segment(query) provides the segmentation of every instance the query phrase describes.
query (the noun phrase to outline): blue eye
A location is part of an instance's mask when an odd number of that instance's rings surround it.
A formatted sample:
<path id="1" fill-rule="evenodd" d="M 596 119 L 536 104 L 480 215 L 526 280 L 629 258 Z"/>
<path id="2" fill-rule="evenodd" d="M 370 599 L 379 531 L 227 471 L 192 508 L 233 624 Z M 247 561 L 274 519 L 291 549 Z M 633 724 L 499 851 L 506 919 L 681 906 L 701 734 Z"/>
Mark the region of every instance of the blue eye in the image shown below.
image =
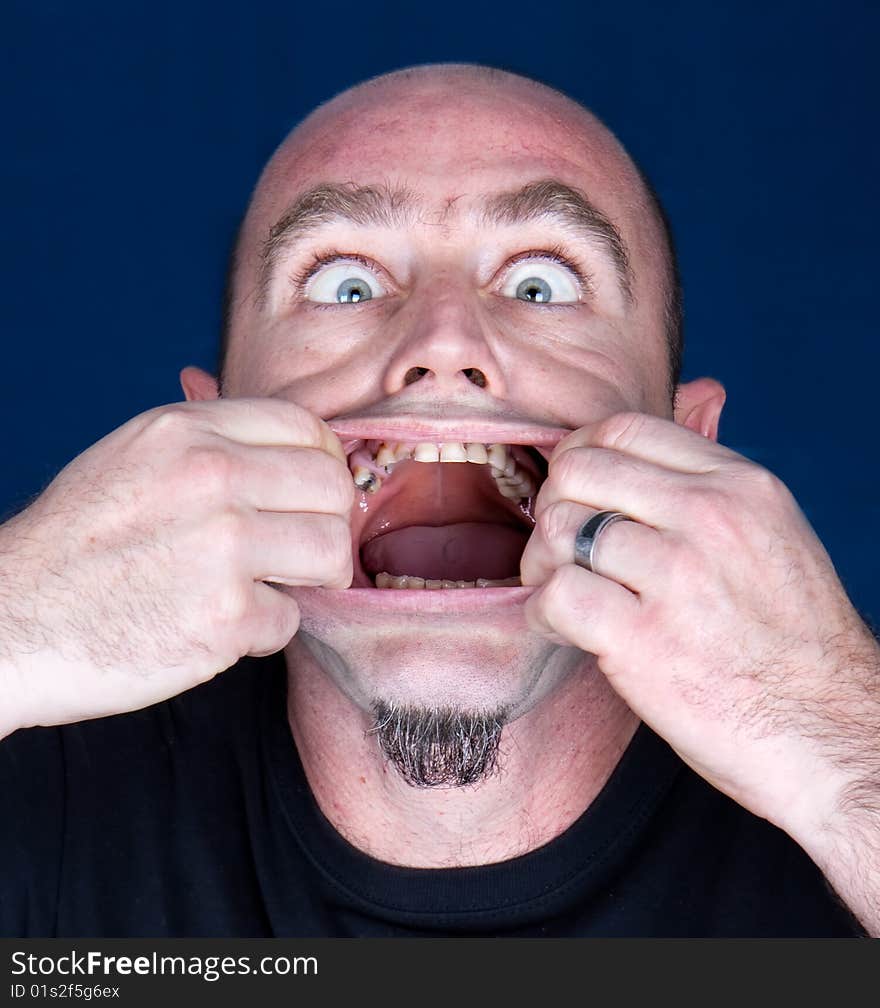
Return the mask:
<path id="1" fill-rule="evenodd" d="M 355 303 L 371 299 L 372 297 L 372 292 L 368 283 L 360 278 L 348 278 L 341 283 L 337 289 L 336 294 L 336 300 L 340 303 Z"/>
<path id="2" fill-rule="evenodd" d="M 518 299 L 540 303 L 552 301 L 552 293 L 550 285 L 543 279 L 539 277 L 528 277 L 520 282 L 517 286 L 515 294 Z"/>
<path id="3" fill-rule="evenodd" d="M 552 261 L 536 258 L 525 260 L 517 264 L 506 276 L 502 290 L 502 295 L 533 303 L 573 303 L 580 300 L 580 285 L 569 269 L 561 264 Z"/>
<path id="4" fill-rule="evenodd" d="M 353 304 L 360 303 L 385 294 L 385 290 L 371 271 L 358 263 L 350 262 L 335 262 L 319 270 L 310 280 L 307 286 L 306 295 L 308 300 L 323 303 Z"/>

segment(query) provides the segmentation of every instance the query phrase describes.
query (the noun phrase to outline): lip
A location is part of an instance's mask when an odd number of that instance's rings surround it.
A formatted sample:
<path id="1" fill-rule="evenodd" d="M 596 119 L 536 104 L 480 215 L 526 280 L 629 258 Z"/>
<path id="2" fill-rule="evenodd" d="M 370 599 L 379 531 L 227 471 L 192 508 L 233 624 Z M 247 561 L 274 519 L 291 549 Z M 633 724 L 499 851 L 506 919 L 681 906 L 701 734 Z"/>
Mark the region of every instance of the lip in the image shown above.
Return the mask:
<path id="1" fill-rule="evenodd" d="M 352 587 L 343 591 L 300 587 L 289 590 L 313 612 L 337 613 L 350 621 L 383 616 L 450 616 L 472 619 L 488 614 L 519 609 L 536 589 L 532 586 L 520 587 L 476 589 L 407 590 Z"/>
<path id="2" fill-rule="evenodd" d="M 516 444 L 527 445 L 550 452 L 562 438 L 571 433 L 571 429 L 535 424 L 446 414 L 442 417 L 422 418 L 413 416 L 355 417 L 334 418 L 326 421 L 328 425 L 340 439 L 346 449 L 357 440 L 378 440 L 404 442 L 446 442 Z"/>

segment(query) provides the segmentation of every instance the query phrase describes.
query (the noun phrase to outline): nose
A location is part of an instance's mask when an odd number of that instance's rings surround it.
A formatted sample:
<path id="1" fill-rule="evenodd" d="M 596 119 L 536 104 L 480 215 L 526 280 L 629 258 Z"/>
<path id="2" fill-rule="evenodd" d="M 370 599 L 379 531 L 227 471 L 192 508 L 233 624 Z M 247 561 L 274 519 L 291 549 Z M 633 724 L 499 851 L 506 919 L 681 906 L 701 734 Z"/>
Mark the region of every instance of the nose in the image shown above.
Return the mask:
<path id="1" fill-rule="evenodd" d="M 385 377 L 385 392 L 390 395 L 400 391 L 403 387 L 419 383 L 439 395 L 451 395 L 460 390 L 474 387 L 487 389 L 496 397 L 503 395 L 501 370 L 487 339 L 487 318 L 478 297 L 448 281 L 435 278 L 424 290 L 414 290 L 407 305 L 392 324 L 400 327 L 399 341 L 388 364 Z"/>

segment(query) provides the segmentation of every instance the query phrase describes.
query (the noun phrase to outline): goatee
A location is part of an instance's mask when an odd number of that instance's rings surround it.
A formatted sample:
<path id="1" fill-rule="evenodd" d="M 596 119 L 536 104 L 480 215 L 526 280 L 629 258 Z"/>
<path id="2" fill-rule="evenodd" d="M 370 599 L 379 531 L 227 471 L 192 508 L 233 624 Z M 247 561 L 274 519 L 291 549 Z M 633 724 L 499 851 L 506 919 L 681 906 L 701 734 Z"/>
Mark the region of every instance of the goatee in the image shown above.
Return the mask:
<path id="1" fill-rule="evenodd" d="M 417 788 L 460 787 L 475 784 L 487 778 L 497 769 L 502 729 L 506 721 L 507 708 L 500 708 L 491 712 L 473 712 L 450 708 L 430 708 L 398 705 L 377 699 L 373 704 L 374 724 L 368 733 L 376 736 L 382 753 L 406 782 Z"/>

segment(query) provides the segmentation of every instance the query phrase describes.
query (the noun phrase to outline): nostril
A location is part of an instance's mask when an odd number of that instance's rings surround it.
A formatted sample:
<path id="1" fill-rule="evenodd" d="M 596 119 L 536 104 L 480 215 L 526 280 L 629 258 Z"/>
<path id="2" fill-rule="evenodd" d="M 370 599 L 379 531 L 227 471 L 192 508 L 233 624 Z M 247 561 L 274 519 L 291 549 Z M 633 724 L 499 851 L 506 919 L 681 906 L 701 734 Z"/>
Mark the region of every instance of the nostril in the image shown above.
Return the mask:
<path id="1" fill-rule="evenodd" d="M 468 368 L 461 371 L 469 381 L 479 388 L 485 388 L 487 385 L 487 380 L 485 375 L 480 369 L 474 368 Z M 418 381 L 427 373 L 429 369 L 424 367 L 412 367 L 406 373 L 403 380 L 405 385 L 409 385 Z"/>
<path id="2" fill-rule="evenodd" d="M 488 383 L 484 374 L 481 370 L 474 368 L 469 368 L 467 369 L 463 369 L 463 374 L 476 386 L 484 389 Z"/>

